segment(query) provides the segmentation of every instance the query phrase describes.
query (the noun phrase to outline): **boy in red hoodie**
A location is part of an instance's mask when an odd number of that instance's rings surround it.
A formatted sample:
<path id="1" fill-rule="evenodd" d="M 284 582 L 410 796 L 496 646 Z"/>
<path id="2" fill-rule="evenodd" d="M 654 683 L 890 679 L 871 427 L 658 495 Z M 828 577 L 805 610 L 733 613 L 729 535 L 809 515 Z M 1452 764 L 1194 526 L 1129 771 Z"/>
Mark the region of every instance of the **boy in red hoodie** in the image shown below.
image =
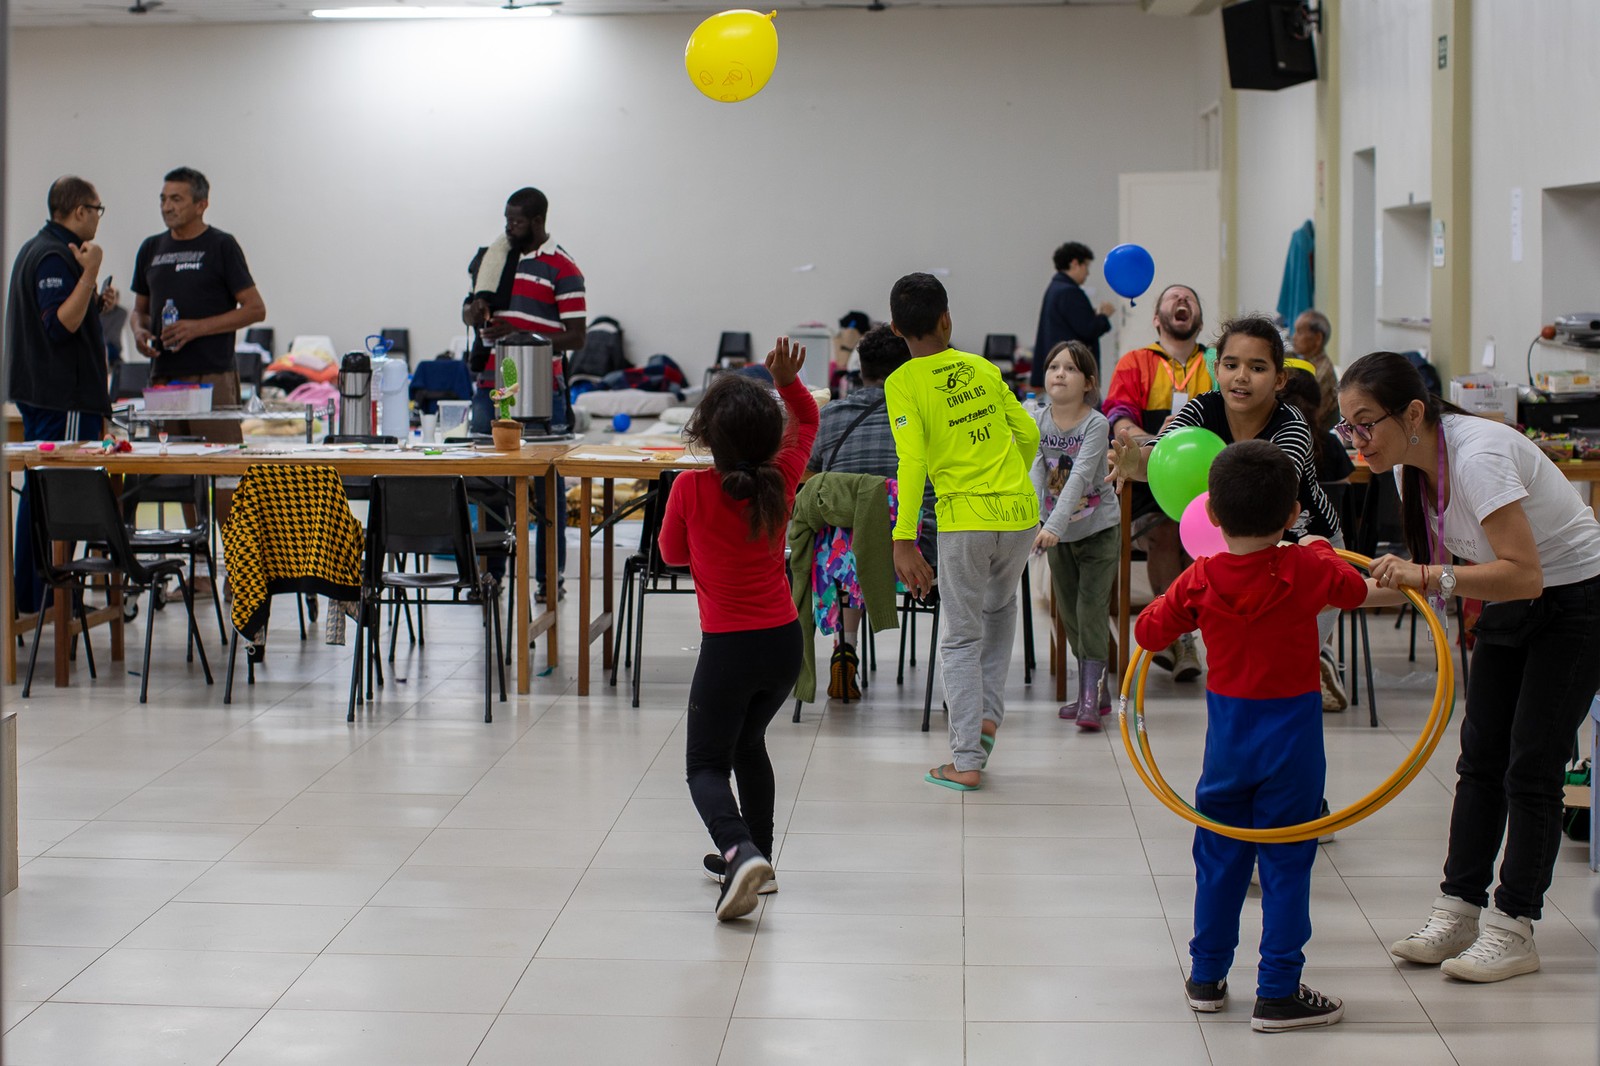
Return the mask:
<path id="1" fill-rule="evenodd" d="M 1195 809 L 1218 822 L 1240 827 L 1267 828 L 1299 824 L 1319 817 L 1325 779 L 1317 613 L 1329 604 L 1348 610 L 1363 605 L 1369 587 L 1359 572 L 1339 559 L 1323 538 L 1280 546 L 1284 531 L 1298 518 L 1298 475 L 1287 455 L 1267 440 L 1245 440 L 1226 447 L 1210 469 L 1208 515 L 1223 531 L 1228 553 L 1196 560 L 1140 616 L 1134 633 L 1142 648 L 1166 648 L 1180 635 L 1199 628 L 1211 656 L 1206 685 L 1208 720 L 1202 775 L 1196 789 Z M 1261 869 L 1263 925 L 1253 1030 L 1269 1033 L 1339 1022 L 1343 1003 L 1300 984 L 1305 944 L 1310 938 L 1310 874 L 1316 854 L 1316 842 L 1256 845 L 1197 828 L 1193 848 L 1196 871 L 1195 934 L 1190 943 L 1192 966 L 1185 990 L 1191 1009 L 1216 1012 L 1226 1007 L 1228 974 L 1239 939 L 1239 917 L 1255 864 Z"/>

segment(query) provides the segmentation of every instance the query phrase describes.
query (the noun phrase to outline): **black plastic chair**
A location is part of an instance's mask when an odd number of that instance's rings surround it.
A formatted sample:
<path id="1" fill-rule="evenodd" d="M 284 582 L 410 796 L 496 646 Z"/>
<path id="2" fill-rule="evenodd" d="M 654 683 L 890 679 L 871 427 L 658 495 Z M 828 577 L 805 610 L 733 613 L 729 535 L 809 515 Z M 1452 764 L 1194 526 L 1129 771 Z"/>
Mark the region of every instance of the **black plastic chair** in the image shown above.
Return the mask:
<path id="1" fill-rule="evenodd" d="M 936 589 L 924 600 L 917 600 L 910 591 L 904 592 L 900 609 L 901 619 L 901 636 L 897 685 L 903 685 L 908 651 L 911 666 L 915 667 L 916 617 L 924 614 L 930 617 L 924 714 L 920 731 L 928 732 L 930 728 L 931 703 L 938 643 L 938 629 L 940 612 L 938 595 Z"/>
<path id="2" fill-rule="evenodd" d="M 318 615 L 318 595 L 328 598 L 330 611 L 339 610 L 338 604 L 358 601 L 360 597 L 359 559 L 350 583 L 337 582 L 314 564 L 301 573 L 276 573 L 265 580 L 265 593 L 268 600 L 280 595 L 295 596 L 301 641 L 307 640 L 307 614 L 315 625 Z M 334 481 L 339 478 L 334 468 L 298 467 L 313 491 L 295 495 L 298 518 L 311 519 L 331 530 L 344 523 L 350 533 L 360 528 L 344 501 L 314 491 L 316 477 L 322 473 Z M 279 538 L 301 538 L 300 528 L 281 530 L 275 521 L 265 520 L 223 530 L 224 542 L 228 544 L 230 532 L 236 534 L 229 549 L 244 555 L 254 551 L 280 559 L 292 558 L 293 552 L 275 541 Z M 223 704 L 231 704 L 237 656 L 242 633 L 230 624 Z M 247 643 L 247 684 L 254 686 L 256 664 L 265 662 L 265 642 Z M 275 475 L 275 469 L 252 465 L 241 481 L 238 492 L 246 495 L 253 491 L 255 478 Z M 256 540 L 251 546 L 241 540 L 247 528 Z M 270 614 L 270 604 L 261 619 L 263 631 Z M 340 513 L 322 513 L 324 507 L 337 508 Z"/>
<path id="3" fill-rule="evenodd" d="M 253 389 L 259 389 L 265 365 L 256 351 L 235 352 L 235 364 L 241 387 L 249 386 Z"/>
<path id="4" fill-rule="evenodd" d="M 212 527 L 208 479 L 197 476 L 179 475 L 125 476 L 119 502 L 129 530 L 129 539 L 135 553 L 141 555 L 183 553 L 188 557 L 188 571 L 191 576 L 196 574 L 197 559 L 203 558 L 207 565 L 207 574 L 215 580 L 217 569 L 212 542 Z M 195 516 L 194 524 L 170 528 L 164 525 L 165 505 L 171 503 L 192 505 Z M 139 528 L 134 523 L 135 513 L 140 503 L 152 503 L 158 506 L 162 519 L 157 528 Z M 212 599 L 221 642 L 227 643 L 228 632 L 222 616 L 220 595 L 214 588 Z"/>
<path id="5" fill-rule="evenodd" d="M 391 343 L 389 351 L 390 357 L 396 357 L 409 361 L 411 346 L 408 328 L 382 328 L 379 333 L 380 338 Z"/>
<path id="6" fill-rule="evenodd" d="M 720 371 L 742 367 L 752 361 L 753 343 L 751 333 L 726 331 L 721 333 L 715 358 L 711 366 L 707 369 L 704 380 L 707 385 L 713 376 Z"/>
<path id="7" fill-rule="evenodd" d="M 132 362 L 124 361 L 113 367 L 111 392 L 113 400 L 120 400 L 142 398 L 143 393 L 149 382 L 151 364 L 147 362 Z"/>
<path id="8" fill-rule="evenodd" d="M 1015 354 L 1018 344 L 1016 335 L 1008 334 L 987 334 L 984 341 L 982 354 L 984 358 L 997 366 L 1003 376 L 1008 382 L 1014 380 L 1016 376 Z M 1044 353 L 1036 353 L 1035 358 L 1042 358 Z"/>
<path id="9" fill-rule="evenodd" d="M 249 327 L 244 332 L 243 339 L 244 343 L 258 345 L 267 352 L 269 358 L 275 357 L 275 330 L 271 327 Z"/>
<path id="10" fill-rule="evenodd" d="M 622 592 L 617 614 L 617 625 L 609 683 L 615 687 L 618 674 L 619 653 L 625 656 L 631 675 L 631 706 L 638 708 L 641 681 L 645 599 L 648 594 L 692 594 L 694 590 L 688 568 L 668 566 L 660 557 L 658 536 L 675 473 L 667 473 L 642 500 L 643 516 L 639 550 L 625 560 L 622 575 Z M 680 587 L 680 581 L 690 583 Z"/>
<path id="11" fill-rule="evenodd" d="M 372 701 L 372 675 L 379 670 L 377 632 L 381 604 L 405 601 L 421 604 L 470 603 L 480 607 L 484 629 L 484 721 L 492 722 L 492 676 L 498 673 L 501 702 L 506 700 L 504 665 L 500 656 L 501 635 L 498 612 L 499 582 L 492 574 L 479 568 L 463 477 L 373 477 L 367 529 L 366 561 L 361 606 L 358 612 L 347 721 L 354 721 L 356 698 L 362 687 L 364 663 L 370 665 L 366 673 L 365 699 Z M 455 570 L 403 571 L 385 569 L 384 561 L 394 556 L 448 554 L 454 556 Z M 451 600 L 427 599 L 428 592 L 451 592 Z"/>
<path id="12" fill-rule="evenodd" d="M 184 577 L 185 564 L 177 558 L 141 562 L 125 528 L 110 479 L 104 467 L 85 468 L 42 468 L 31 472 L 27 484 L 35 549 L 42 576 L 57 595 L 71 595 L 82 628 L 91 679 L 96 676 L 88 635 L 87 614 L 82 598 L 93 579 L 112 579 L 120 572 L 126 588 L 149 591 L 139 703 L 146 703 L 157 587 L 169 577 L 177 576 L 185 604 L 191 649 L 197 649 L 208 686 L 214 683 L 195 619 L 191 585 Z M 57 564 L 52 556 L 54 543 L 79 543 L 104 552 Z M 29 698 L 46 610 L 38 613 L 22 697 Z"/>

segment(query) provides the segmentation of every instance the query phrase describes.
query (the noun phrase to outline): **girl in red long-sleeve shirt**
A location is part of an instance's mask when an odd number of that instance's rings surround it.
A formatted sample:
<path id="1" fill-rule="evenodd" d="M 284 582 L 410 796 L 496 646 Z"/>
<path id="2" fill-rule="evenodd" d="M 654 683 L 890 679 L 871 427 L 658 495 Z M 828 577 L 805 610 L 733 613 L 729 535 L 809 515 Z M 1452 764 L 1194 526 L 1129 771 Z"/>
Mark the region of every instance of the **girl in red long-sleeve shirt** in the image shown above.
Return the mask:
<path id="1" fill-rule="evenodd" d="M 784 533 L 797 487 L 818 428 L 816 403 L 798 377 L 806 350 L 780 336 L 766 360 L 783 406 L 760 380 L 739 374 L 722 374 L 709 386 L 685 429 L 685 438 L 711 452 L 715 468 L 685 472 L 673 483 L 658 539 L 663 561 L 691 569 L 701 618 L 702 644 L 689 696 L 686 765 L 690 793 L 719 851 L 705 858 L 706 873 L 723 884 L 715 914 L 723 921 L 754 911 L 759 893 L 777 891 L 772 868 L 774 777 L 764 738 L 768 724 L 794 687 L 801 661 L 801 634 L 784 564 Z M 728 778 L 731 771 L 738 778 L 739 800 L 735 800 Z"/>

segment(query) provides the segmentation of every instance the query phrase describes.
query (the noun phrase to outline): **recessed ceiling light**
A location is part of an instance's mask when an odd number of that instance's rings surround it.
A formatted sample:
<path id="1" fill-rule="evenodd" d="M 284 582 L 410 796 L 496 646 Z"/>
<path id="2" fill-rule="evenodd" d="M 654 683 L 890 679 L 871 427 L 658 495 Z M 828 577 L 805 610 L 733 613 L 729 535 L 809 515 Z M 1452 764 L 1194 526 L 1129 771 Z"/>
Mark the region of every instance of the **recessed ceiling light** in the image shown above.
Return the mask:
<path id="1" fill-rule="evenodd" d="M 309 12 L 314 19 L 476 19 L 546 17 L 554 14 L 553 5 L 505 7 L 419 6 L 396 5 L 315 9 Z"/>

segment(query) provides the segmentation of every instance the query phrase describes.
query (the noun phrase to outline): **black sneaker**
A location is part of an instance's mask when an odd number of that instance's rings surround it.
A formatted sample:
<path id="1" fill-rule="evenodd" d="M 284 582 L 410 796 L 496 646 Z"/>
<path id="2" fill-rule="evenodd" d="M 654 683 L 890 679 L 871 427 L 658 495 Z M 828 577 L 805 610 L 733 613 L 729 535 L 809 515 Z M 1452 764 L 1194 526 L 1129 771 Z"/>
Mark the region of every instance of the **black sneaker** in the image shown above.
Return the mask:
<path id="1" fill-rule="evenodd" d="M 1252 1029 L 1259 1032 L 1278 1032 L 1310 1027 L 1333 1025 L 1342 1019 L 1343 1005 L 1341 1000 L 1324 995 L 1301 984 L 1295 996 L 1276 998 L 1257 998 L 1251 1022 Z"/>
<path id="2" fill-rule="evenodd" d="M 1185 990 L 1188 1003 L 1193 1011 L 1209 1013 L 1222 1011 L 1226 1007 L 1227 997 L 1227 982 L 1226 978 L 1215 982 L 1197 982 L 1191 979 L 1185 980 Z"/>
<path id="3" fill-rule="evenodd" d="M 709 853 L 703 857 L 703 870 L 708 879 L 719 885 L 724 883 L 726 876 L 726 862 L 719 853 Z M 777 894 L 778 888 L 774 873 L 758 890 L 758 895 Z"/>
<path id="4" fill-rule="evenodd" d="M 837 699 L 847 703 L 852 700 L 859 700 L 861 694 L 856 674 L 859 663 L 858 656 L 853 646 L 846 642 L 841 642 L 835 648 L 830 660 L 828 695 L 831 699 Z"/>
<path id="5" fill-rule="evenodd" d="M 718 921 L 732 920 L 749 914 L 757 907 L 759 890 L 774 873 L 771 864 L 756 846 L 748 841 L 737 846 L 729 862 L 715 910 Z"/>
<path id="6" fill-rule="evenodd" d="M 1337 837 L 1335 832 L 1329 831 L 1318 837 L 1316 842 L 1319 844 L 1327 844 L 1335 842 Z M 1321 803 L 1319 814 L 1318 818 L 1325 817 L 1331 813 L 1328 801 L 1324 798 Z"/>

